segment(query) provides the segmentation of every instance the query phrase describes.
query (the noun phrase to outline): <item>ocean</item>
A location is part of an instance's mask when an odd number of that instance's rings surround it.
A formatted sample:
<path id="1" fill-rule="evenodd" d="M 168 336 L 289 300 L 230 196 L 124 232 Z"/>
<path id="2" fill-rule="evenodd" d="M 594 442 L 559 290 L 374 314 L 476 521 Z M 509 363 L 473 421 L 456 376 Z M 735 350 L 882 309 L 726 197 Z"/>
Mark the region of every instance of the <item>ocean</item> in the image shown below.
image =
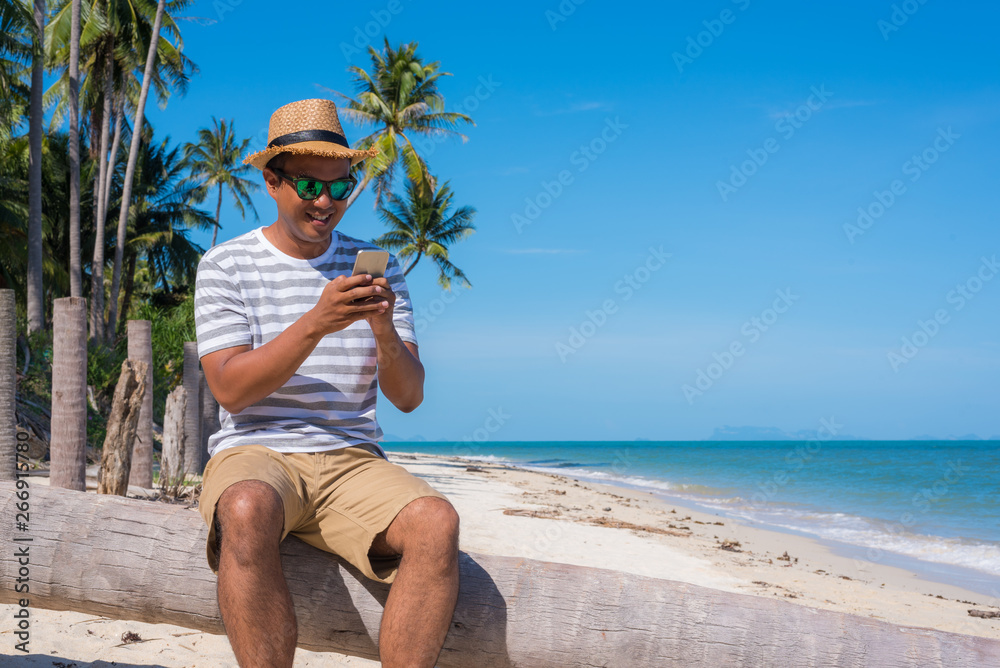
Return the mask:
<path id="1" fill-rule="evenodd" d="M 381 444 L 389 453 L 396 452 L 450 455 L 507 463 L 530 469 L 651 492 L 666 500 L 737 519 L 751 525 L 815 537 L 846 557 L 904 567 L 927 579 L 957 585 L 994 598 L 1000 598 L 1000 441 L 727 441 L 385 442 Z"/>

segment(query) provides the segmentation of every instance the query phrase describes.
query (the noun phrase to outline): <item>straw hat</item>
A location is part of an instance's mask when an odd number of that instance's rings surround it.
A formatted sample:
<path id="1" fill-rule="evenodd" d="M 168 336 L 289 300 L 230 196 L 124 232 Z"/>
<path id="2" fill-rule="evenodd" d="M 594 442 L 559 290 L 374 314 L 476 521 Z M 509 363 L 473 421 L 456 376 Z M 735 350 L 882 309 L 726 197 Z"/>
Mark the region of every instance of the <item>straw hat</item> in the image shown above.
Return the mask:
<path id="1" fill-rule="evenodd" d="M 334 101 L 322 99 L 308 99 L 291 103 L 277 109 L 270 118 L 267 147 L 246 157 L 243 162 L 262 170 L 274 155 L 284 152 L 318 155 L 339 158 L 350 158 L 352 166 L 366 158 L 373 157 L 378 153 L 377 147 L 366 150 L 351 149 L 342 129 Z"/>

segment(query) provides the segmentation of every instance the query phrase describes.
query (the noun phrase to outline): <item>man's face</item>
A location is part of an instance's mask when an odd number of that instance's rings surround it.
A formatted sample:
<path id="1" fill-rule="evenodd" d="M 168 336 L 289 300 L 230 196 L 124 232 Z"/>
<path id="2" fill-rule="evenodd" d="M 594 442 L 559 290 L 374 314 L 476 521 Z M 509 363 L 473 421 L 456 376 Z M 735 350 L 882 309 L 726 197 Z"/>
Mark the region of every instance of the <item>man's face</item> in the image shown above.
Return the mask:
<path id="1" fill-rule="evenodd" d="M 313 200 L 300 199 L 293 184 L 277 176 L 272 170 L 266 168 L 263 172 L 269 193 L 276 202 L 278 211 L 278 222 L 284 233 L 302 245 L 316 245 L 322 249 L 326 248 L 328 240 L 346 210 L 347 200 L 339 201 L 331 199 L 325 186 L 319 197 Z M 350 159 L 291 154 L 286 160 L 282 171 L 292 178 L 309 177 L 325 181 L 329 181 L 348 177 L 350 170 Z"/>

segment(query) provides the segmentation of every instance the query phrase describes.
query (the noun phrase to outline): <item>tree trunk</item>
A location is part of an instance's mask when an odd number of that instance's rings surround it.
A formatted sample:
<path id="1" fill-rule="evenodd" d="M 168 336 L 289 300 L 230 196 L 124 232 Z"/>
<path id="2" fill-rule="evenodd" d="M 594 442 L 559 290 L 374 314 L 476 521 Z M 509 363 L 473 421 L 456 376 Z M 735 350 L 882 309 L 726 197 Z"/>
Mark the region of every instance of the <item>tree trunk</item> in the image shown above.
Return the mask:
<path id="1" fill-rule="evenodd" d="M 968 668 L 996 665 L 1000 641 L 928 629 L 897 626 L 875 619 L 807 607 L 774 598 L 726 592 L 690 584 L 606 570 L 516 558 L 461 553 L 459 601 L 437 665 L 485 668 L 605 666 L 651 667 L 818 666 L 899 668 L 906 666 Z M 38 486 L 31 489 L 32 524 L 29 533 L 17 532 L 13 521 L 0 523 L 0 540 L 7 546 L 30 546 L 31 607 L 66 610 L 153 623 L 169 623 L 218 634 L 225 633 L 218 613 L 216 582 L 205 555 L 207 528 L 198 514 L 183 506 L 88 494 L 81 497 Z M 367 579 L 335 556 L 312 547 L 291 536 L 281 544 L 283 570 L 296 609 L 299 647 L 376 659 L 380 618 L 390 587 Z M 17 500 L 13 483 L 0 483 L 0 509 L 13 519 Z M 0 551 L 4 572 L 13 573 L 20 567 L 15 548 Z M 0 588 L 0 603 L 15 603 L 20 595 L 11 587 Z"/>
<path id="2" fill-rule="evenodd" d="M 211 245 L 213 248 L 216 244 L 217 236 L 219 230 L 221 209 L 223 192 L 223 190 L 221 182 L 218 186 L 218 193 L 215 223 Z"/>
<path id="3" fill-rule="evenodd" d="M 79 112 L 79 61 L 81 0 L 71 0 L 71 31 L 69 51 L 69 146 L 68 150 L 69 168 L 69 238 L 70 254 L 69 263 L 70 297 L 82 297 L 81 249 L 80 228 L 80 161 Z"/>
<path id="4" fill-rule="evenodd" d="M 127 318 L 130 308 L 134 287 L 134 281 L 136 266 L 136 256 L 133 252 L 129 257 L 125 275 L 125 290 L 122 302 L 122 307 L 121 314 L 123 319 Z"/>
<path id="5" fill-rule="evenodd" d="M 94 190 L 94 198 L 96 202 L 95 227 L 95 239 L 91 270 L 90 329 L 92 339 L 104 340 L 104 328 L 104 272 L 105 228 L 107 205 L 105 189 L 105 182 L 108 170 L 108 144 L 111 124 L 113 89 L 113 53 L 110 49 L 105 58 L 103 98 L 103 107 L 99 153 L 97 158 L 98 164 L 97 185 Z"/>
<path id="6" fill-rule="evenodd" d="M 165 491 L 184 483 L 184 455 L 186 448 L 184 423 L 187 407 L 187 395 L 183 386 L 177 386 L 167 397 L 164 416 L 162 450 L 160 466 L 159 485 Z"/>
<path id="7" fill-rule="evenodd" d="M 15 472 L 17 467 L 16 408 L 16 314 L 14 289 L 1 289 L 0 294 L 0 481 L 12 481 L 16 479 Z"/>
<path id="8" fill-rule="evenodd" d="M 345 211 L 349 209 L 369 183 L 371 179 L 366 175 L 365 175 L 348 199 L 345 207 Z"/>
<path id="9" fill-rule="evenodd" d="M 41 182 L 42 177 L 43 95 L 43 51 L 45 16 L 45 0 L 34 0 L 34 25 L 29 127 L 29 192 L 27 314 L 29 334 L 43 330 L 45 326 L 43 279 L 42 211 Z"/>
<path id="10" fill-rule="evenodd" d="M 127 327 L 128 345 L 128 359 L 144 362 L 147 368 L 146 379 L 146 388 L 138 419 L 135 444 L 133 451 L 129 484 L 145 488 L 152 488 L 153 422 L 153 397 L 154 379 L 151 340 L 151 320 L 130 320 Z"/>
<path id="11" fill-rule="evenodd" d="M 149 367 L 145 361 L 126 359 L 123 363 L 120 377 L 115 390 L 106 436 L 103 446 L 97 493 L 126 496 L 131 469 L 132 452 L 135 442 L 141 408 L 148 390 L 146 383 Z"/>
<path id="12" fill-rule="evenodd" d="M 50 485 L 85 492 L 87 400 L 86 384 L 87 374 L 87 319 L 86 300 L 79 297 L 66 297 L 54 300 L 53 317 L 54 340 L 53 345 L 50 459 L 51 461 Z"/>
<path id="13" fill-rule="evenodd" d="M 414 268 L 422 255 L 422 251 L 418 251 L 417 255 L 413 261 L 406 269 L 403 274 L 404 277 Z"/>
<path id="14" fill-rule="evenodd" d="M 104 193 L 103 197 L 104 205 L 104 217 L 105 223 L 110 205 L 110 195 L 120 144 L 122 129 L 124 122 L 124 101 L 116 103 L 115 122 L 115 129 L 110 150 L 107 157 L 107 168 L 103 185 Z M 101 296 L 102 306 L 104 303 L 104 296 L 102 292 Z M 102 259 L 104 250 L 102 246 Z"/>
<path id="15" fill-rule="evenodd" d="M 116 333 L 118 313 L 118 302 L 128 216 L 134 174 L 142 134 L 144 110 L 156 58 L 159 35 L 166 0 L 159 0 L 147 55 L 139 101 L 136 110 L 129 155 L 123 186 L 122 199 L 119 217 L 116 241 L 116 248 L 112 280 L 107 331 L 107 339 L 112 340 Z"/>
<path id="16" fill-rule="evenodd" d="M 201 475 L 203 468 L 203 458 L 201 454 L 201 436 L 200 429 L 201 423 L 200 384 L 200 366 L 196 342 L 184 342 L 183 384 L 186 391 L 187 403 L 184 422 L 185 440 L 184 463 L 185 472 L 189 475 Z"/>
<path id="17" fill-rule="evenodd" d="M 200 449 L 202 461 L 202 470 L 208 461 L 208 443 L 210 436 L 219 430 L 221 426 L 218 415 L 218 404 L 213 395 L 202 370 L 200 377 L 201 417 L 201 444 Z"/>

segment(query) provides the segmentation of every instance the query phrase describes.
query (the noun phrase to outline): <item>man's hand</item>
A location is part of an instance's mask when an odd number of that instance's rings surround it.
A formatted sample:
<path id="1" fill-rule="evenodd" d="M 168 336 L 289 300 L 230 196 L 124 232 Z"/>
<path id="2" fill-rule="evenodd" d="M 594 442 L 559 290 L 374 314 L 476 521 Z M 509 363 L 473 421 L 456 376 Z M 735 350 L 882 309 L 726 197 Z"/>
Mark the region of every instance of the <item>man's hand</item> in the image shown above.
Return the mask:
<path id="1" fill-rule="evenodd" d="M 395 295 L 388 286 L 388 282 L 386 278 L 373 279 L 369 274 L 353 276 L 342 275 L 336 277 L 326 285 L 316 305 L 308 314 L 313 322 L 325 335 L 344 329 L 353 323 L 363 318 L 367 320 L 376 334 L 376 327 L 383 331 L 386 326 L 392 327 L 392 306 L 395 301 Z M 366 301 L 355 303 L 351 303 L 362 299 Z"/>

